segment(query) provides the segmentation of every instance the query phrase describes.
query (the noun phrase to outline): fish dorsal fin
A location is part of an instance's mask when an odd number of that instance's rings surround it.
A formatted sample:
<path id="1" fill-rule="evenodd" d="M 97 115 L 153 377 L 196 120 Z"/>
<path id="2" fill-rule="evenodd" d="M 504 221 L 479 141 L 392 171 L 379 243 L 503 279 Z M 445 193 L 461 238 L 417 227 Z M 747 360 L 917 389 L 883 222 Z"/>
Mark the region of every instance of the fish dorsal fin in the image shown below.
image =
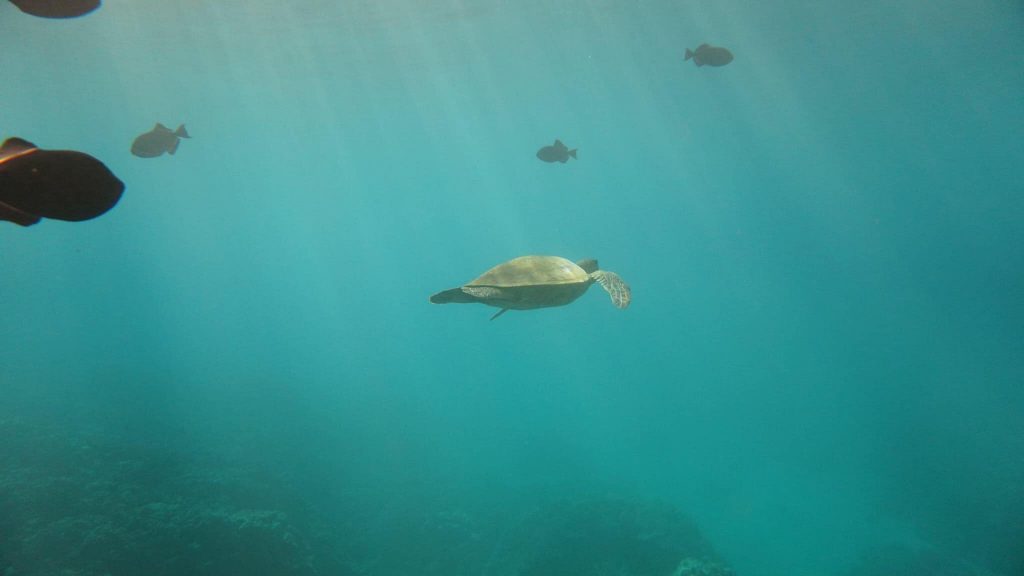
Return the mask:
<path id="1" fill-rule="evenodd" d="M 17 137 L 13 137 L 4 141 L 2 145 L 0 145 L 0 160 L 28 152 L 37 148 L 35 145 L 28 141 Z"/>
<path id="2" fill-rule="evenodd" d="M 161 123 L 157 122 L 155 126 L 154 127 L 153 131 L 162 132 L 170 132 L 172 131 Z"/>
<path id="3" fill-rule="evenodd" d="M 706 43 L 702 43 L 704 44 L 699 45 L 696 50 L 700 50 L 706 48 L 707 48 L 710 46 Z"/>
<path id="4" fill-rule="evenodd" d="M 556 139 L 553 146 L 560 149 L 567 148 L 560 140 L 561 139 Z"/>

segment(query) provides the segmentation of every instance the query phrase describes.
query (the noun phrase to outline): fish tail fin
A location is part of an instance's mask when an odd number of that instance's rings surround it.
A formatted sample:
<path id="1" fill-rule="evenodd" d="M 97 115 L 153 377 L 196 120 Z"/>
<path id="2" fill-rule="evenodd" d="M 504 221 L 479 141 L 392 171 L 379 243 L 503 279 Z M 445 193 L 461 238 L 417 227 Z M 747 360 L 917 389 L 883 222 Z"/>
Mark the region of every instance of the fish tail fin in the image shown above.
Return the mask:
<path id="1" fill-rule="evenodd" d="M 181 123 L 174 134 L 180 138 L 190 138 L 190 136 L 186 130 L 185 125 Z"/>
<path id="2" fill-rule="evenodd" d="M 689 49 L 687 47 L 685 54 L 684 61 L 686 61 L 690 60 L 694 56 L 693 52 Z"/>
<path id="3" fill-rule="evenodd" d="M 568 152 L 568 153 L 573 159 L 577 159 L 577 150 L 579 149 L 573 149 Z"/>

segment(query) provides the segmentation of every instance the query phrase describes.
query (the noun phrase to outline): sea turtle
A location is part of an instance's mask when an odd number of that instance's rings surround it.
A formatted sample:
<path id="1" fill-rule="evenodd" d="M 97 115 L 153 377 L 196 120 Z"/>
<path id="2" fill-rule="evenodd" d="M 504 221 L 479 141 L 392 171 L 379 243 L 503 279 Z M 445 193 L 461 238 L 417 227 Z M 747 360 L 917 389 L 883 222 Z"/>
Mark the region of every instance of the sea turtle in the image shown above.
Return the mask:
<path id="1" fill-rule="evenodd" d="M 500 308 L 492 320 L 510 309 L 522 310 L 566 305 L 577 299 L 596 281 L 608 292 L 614 305 L 619 308 L 626 308 L 631 302 L 631 292 L 629 286 L 615 273 L 598 269 L 598 262 L 593 259 L 580 260 L 577 264 L 563 257 L 530 255 L 516 258 L 492 268 L 466 285 L 440 292 L 431 296 L 429 301 L 436 304 L 455 303 L 481 303 Z"/>

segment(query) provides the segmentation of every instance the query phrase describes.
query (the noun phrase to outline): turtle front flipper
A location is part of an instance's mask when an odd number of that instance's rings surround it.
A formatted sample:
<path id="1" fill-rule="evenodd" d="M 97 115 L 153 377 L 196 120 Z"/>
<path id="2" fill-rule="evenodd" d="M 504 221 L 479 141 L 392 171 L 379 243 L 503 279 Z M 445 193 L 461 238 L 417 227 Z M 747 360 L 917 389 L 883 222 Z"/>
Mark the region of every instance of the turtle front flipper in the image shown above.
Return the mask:
<path id="1" fill-rule="evenodd" d="M 609 295 L 614 305 L 618 308 L 623 309 L 629 306 L 631 299 L 631 289 L 617 273 L 601 270 L 591 273 L 591 275 L 604 289 Z"/>

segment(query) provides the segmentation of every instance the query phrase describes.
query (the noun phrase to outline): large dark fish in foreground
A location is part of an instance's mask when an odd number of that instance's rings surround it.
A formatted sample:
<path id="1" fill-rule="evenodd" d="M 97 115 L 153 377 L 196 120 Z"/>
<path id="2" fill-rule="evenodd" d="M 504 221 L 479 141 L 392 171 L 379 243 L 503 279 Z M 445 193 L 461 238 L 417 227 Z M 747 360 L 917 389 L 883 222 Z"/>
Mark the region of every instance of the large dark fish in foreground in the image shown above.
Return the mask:
<path id="1" fill-rule="evenodd" d="M 555 162 L 566 163 L 570 157 L 576 158 L 577 149 L 569 150 L 560 140 L 556 139 L 553 145 L 543 147 L 537 152 L 536 156 L 541 160 L 545 162 L 551 163 Z"/>
<path id="2" fill-rule="evenodd" d="M 714 47 L 705 43 L 700 45 L 693 51 L 686 49 L 684 61 L 688 61 L 692 58 L 698 67 L 706 65 L 717 67 L 729 64 L 733 59 L 733 55 L 728 49 L 720 47 Z"/>
<path id="3" fill-rule="evenodd" d="M 92 219 L 108 211 L 119 201 L 125 186 L 100 160 L 82 152 L 67 150 L 44 150 L 21 138 L 9 138 L 0 147 L 0 220 L 7 220 L 23 226 L 33 225 L 43 218 L 76 221 Z"/>
<path id="4" fill-rule="evenodd" d="M 72 18 L 85 15 L 99 8 L 101 4 L 101 0 L 10 0 L 14 5 L 27 14 L 45 18 Z"/>
<path id="5" fill-rule="evenodd" d="M 172 131 L 161 123 L 157 123 L 151 131 L 139 135 L 133 142 L 131 148 L 131 153 L 139 157 L 148 158 L 156 157 L 166 153 L 174 155 L 178 147 L 180 138 L 190 138 L 183 123 L 176 131 Z"/>

